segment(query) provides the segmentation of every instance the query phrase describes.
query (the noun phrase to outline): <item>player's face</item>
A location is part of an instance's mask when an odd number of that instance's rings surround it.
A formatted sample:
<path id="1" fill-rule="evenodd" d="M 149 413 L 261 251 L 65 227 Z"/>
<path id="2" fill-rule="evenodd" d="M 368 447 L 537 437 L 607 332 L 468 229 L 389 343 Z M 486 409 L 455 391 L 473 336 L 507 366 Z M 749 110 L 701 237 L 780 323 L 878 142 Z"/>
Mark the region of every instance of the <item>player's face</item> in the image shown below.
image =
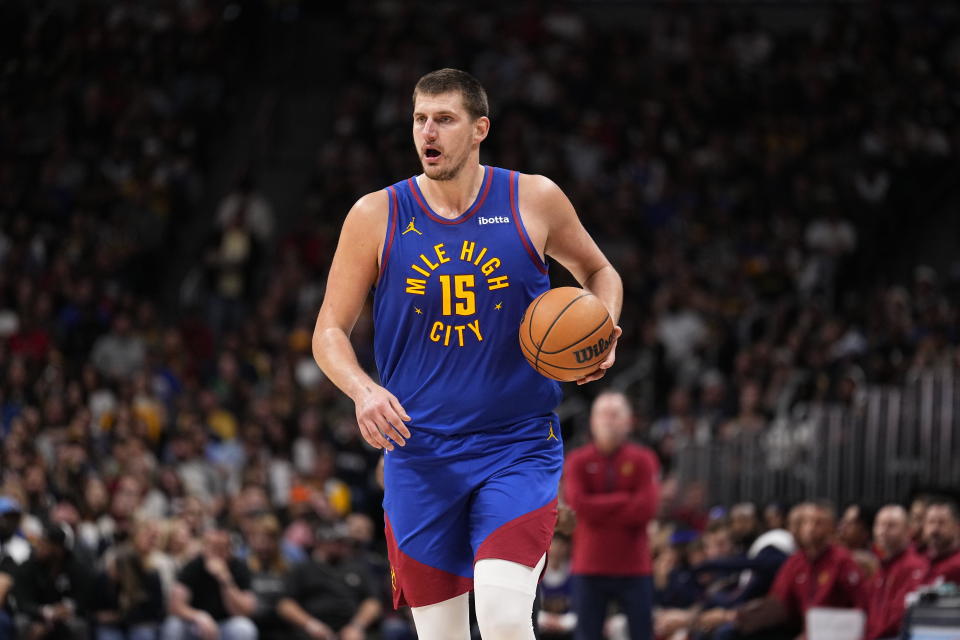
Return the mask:
<path id="1" fill-rule="evenodd" d="M 460 172 L 486 135 L 489 128 L 489 120 L 483 116 L 474 121 L 464 106 L 462 96 L 459 90 L 436 95 L 418 94 L 414 105 L 413 124 L 413 138 L 425 175 L 431 179 L 444 181 L 454 179 Z"/>

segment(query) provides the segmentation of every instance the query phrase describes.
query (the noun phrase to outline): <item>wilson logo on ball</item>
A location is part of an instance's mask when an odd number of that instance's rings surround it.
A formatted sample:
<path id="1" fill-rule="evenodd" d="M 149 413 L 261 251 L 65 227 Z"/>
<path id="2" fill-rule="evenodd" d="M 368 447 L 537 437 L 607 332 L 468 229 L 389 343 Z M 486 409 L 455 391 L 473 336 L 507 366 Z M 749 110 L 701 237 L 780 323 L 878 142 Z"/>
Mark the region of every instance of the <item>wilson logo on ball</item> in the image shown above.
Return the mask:
<path id="1" fill-rule="evenodd" d="M 612 344 L 613 336 L 612 332 L 609 337 L 605 339 L 601 337 L 597 343 L 573 352 L 577 362 L 582 363 L 590 361 L 595 359 L 605 352 Z"/>

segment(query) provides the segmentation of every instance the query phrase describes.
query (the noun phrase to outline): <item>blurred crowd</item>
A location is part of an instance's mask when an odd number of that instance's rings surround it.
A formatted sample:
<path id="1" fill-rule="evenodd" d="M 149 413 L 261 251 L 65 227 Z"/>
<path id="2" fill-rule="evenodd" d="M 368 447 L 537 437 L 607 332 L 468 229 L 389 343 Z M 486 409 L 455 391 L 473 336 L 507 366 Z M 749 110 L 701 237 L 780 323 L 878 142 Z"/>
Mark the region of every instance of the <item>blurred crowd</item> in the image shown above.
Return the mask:
<path id="1" fill-rule="evenodd" d="M 763 507 L 747 502 L 703 512 L 702 528 L 692 528 L 686 519 L 676 519 L 665 504 L 651 527 L 654 592 L 654 636 L 659 640 L 728 640 L 745 637 L 757 640 L 792 640 L 809 631 L 807 613 L 814 608 L 859 609 L 864 615 L 863 639 L 899 638 L 914 596 L 929 586 L 945 583 L 960 584 L 960 513 L 951 497 L 919 495 L 906 507 L 891 503 L 878 509 L 859 504 L 846 505 L 840 513 L 830 501 L 812 500 L 791 507 L 773 502 Z M 539 614 L 542 639 L 573 639 L 577 622 L 569 536 L 559 533 L 555 535 L 541 589 L 543 607 Z M 604 638 L 627 639 L 624 614 L 615 609 L 606 621 Z"/>
<path id="2" fill-rule="evenodd" d="M 957 10 L 932 3 L 822 13 L 814 24 L 772 27 L 725 8 L 673 8 L 642 13 L 642 19 L 609 21 L 556 4 L 522 3 L 500 12 L 471 12 L 454 4 L 352 3 L 323 17 L 344 24 L 336 49 L 351 65 L 322 70 L 336 79 L 331 128 L 294 222 L 285 228 L 250 173 L 212 211 L 201 208 L 234 91 L 243 80 L 256 6 L 292 2 L 91 2 L 0 2 L 0 492 L 4 517 L 0 561 L 32 567 L 13 585 L 0 578 L 1 626 L 24 601 L 19 630 L 27 636 L 72 634 L 65 621 L 85 621 L 108 640 L 162 623 L 169 610 L 215 635 L 283 634 L 290 624 L 312 637 L 354 637 L 379 617 L 383 635 L 408 633 L 407 620 L 383 612 L 390 574 L 383 560 L 378 455 L 360 440 L 350 406 L 322 376 L 309 353 L 311 332 L 340 220 L 358 196 L 418 171 L 408 129 L 411 87 L 422 73 L 445 65 L 469 69 L 488 87 L 494 126 L 482 153 L 484 162 L 547 175 L 562 186 L 625 280 L 624 332 L 614 373 L 639 411 L 642 437 L 654 445 L 668 474 L 673 451 L 687 441 L 753 435 L 800 402 L 854 402 L 866 382 L 897 383 L 921 368 L 957 366 L 958 282 L 924 265 L 897 282 L 878 268 L 925 202 L 924 189 L 954 170 L 960 137 L 960 46 Z M 210 235 L 200 257 L 204 276 L 186 305 L 168 303 L 164 291 L 181 235 L 199 216 Z M 679 566 L 697 566 L 696 546 L 677 533 L 658 555 L 659 580 Z M 366 313 L 353 332 L 360 362 L 372 368 L 372 322 Z M 675 507 L 692 529 L 707 526 L 696 495 L 685 495 Z M 291 578 L 306 561 L 325 568 L 318 578 Z M 662 606 L 690 607 L 689 593 Z"/>

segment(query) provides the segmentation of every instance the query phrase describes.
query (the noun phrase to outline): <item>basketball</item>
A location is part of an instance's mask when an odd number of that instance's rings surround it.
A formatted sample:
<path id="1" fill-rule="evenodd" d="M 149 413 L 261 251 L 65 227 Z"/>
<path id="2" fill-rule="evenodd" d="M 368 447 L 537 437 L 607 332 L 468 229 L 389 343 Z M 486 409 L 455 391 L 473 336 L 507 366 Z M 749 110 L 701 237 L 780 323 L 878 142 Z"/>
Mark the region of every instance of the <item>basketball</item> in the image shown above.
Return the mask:
<path id="1" fill-rule="evenodd" d="M 521 350 L 529 364 L 542 375 L 558 381 L 567 382 L 576 380 L 594 371 L 607 356 L 614 337 L 614 324 L 604 304 L 592 293 L 578 287 L 560 287 L 548 290 L 533 300 L 527 308 L 521 320 L 519 331 L 519 339 Z"/>

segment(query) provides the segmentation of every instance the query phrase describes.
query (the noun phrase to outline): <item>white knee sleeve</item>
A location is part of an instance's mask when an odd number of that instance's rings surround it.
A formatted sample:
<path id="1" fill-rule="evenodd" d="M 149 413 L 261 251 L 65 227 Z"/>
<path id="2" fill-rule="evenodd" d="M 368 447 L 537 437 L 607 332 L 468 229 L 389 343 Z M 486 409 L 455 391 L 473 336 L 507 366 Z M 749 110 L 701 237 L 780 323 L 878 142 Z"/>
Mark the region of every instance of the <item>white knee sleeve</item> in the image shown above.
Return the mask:
<path id="1" fill-rule="evenodd" d="M 469 594 L 465 594 L 431 605 L 411 608 L 419 640 L 469 640 L 470 636 L 469 623 Z"/>
<path id="2" fill-rule="evenodd" d="M 534 568 L 508 561 L 496 559 L 481 560 L 475 565 L 474 578 L 476 615 L 483 640 L 533 640 L 532 609 L 539 579 L 545 560 L 544 555 Z"/>

